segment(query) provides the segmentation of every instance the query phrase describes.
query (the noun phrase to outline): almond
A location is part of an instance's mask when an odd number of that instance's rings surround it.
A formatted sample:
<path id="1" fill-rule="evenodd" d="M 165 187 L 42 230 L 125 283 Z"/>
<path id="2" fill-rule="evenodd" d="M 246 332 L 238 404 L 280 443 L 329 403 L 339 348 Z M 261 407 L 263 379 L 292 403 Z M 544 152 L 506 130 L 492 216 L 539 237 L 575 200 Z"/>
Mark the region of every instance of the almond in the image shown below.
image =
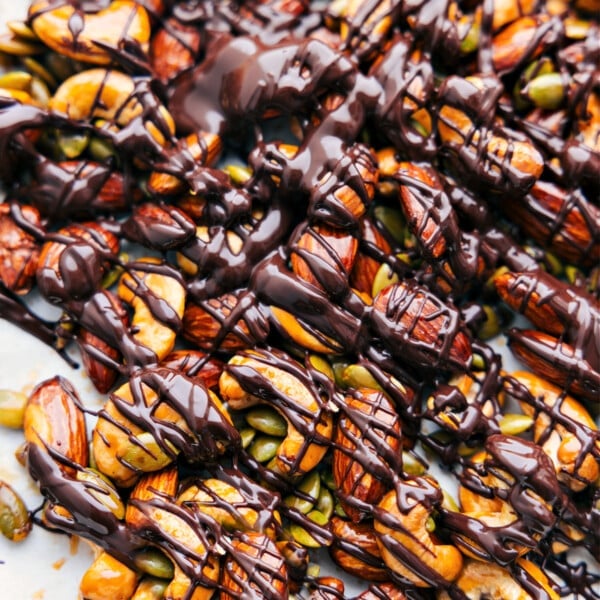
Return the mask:
<path id="1" fill-rule="evenodd" d="M 167 82 L 183 71 L 193 66 L 201 45 L 201 33 L 198 27 L 184 24 L 174 18 L 168 18 L 163 27 L 153 36 L 150 46 L 150 62 L 156 76 L 164 82 Z"/>
<path id="2" fill-rule="evenodd" d="M 177 350 L 168 355 L 160 365 L 173 369 L 200 381 L 209 389 L 215 389 L 218 385 L 218 381 L 224 367 L 224 363 L 218 359 L 211 357 L 209 358 L 208 354 L 198 350 Z M 194 371 L 193 375 L 189 375 L 190 370 Z M 201 366 L 198 370 L 199 364 Z"/>
<path id="3" fill-rule="evenodd" d="M 87 467 L 89 454 L 85 419 L 83 411 L 79 408 L 80 402 L 78 395 L 70 383 L 64 378 L 58 376 L 41 383 L 34 389 L 25 408 L 23 428 L 26 441 L 44 448 L 48 447 L 65 457 L 67 461 L 83 467 Z"/>

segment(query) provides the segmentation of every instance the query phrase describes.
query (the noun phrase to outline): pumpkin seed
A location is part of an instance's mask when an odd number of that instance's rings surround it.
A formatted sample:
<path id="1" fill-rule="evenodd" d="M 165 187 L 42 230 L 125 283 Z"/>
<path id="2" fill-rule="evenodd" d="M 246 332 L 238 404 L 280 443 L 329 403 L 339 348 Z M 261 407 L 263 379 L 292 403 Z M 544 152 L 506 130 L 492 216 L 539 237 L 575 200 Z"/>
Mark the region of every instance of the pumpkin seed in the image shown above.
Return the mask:
<path id="1" fill-rule="evenodd" d="M 150 472 L 159 470 L 171 463 L 178 452 L 176 448 L 167 440 L 166 443 L 169 453 L 165 452 L 161 446 L 151 433 L 144 432 L 134 437 L 138 442 L 132 442 L 122 458 L 124 462 L 132 468 L 144 472 Z"/>
<path id="2" fill-rule="evenodd" d="M 249 452 L 251 456 L 261 463 L 269 462 L 277 453 L 277 451 L 282 442 L 281 438 L 268 436 L 257 436 L 249 447 Z"/>
<path id="3" fill-rule="evenodd" d="M 443 499 L 442 506 L 446 509 L 455 512 L 460 512 L 460 508 L 454 498 L 446 491 L 442 489 Z"/>
<path id="4" fill-rule="evenodd" d="M 477 50 L 480 36 L 480 26 L 478 22 L 474 20 L 469 23 L 467 20 L 462 23 L 462 29 L 467 31 L 461 36 L 460 47 L 461 53 L 468 54 Z M 461 23 L 459 23 L 459 32 L 460 28 Z M 468 19 L 468 17 L 463 18 Z"/>
<path id="5" fill-rule="evenodd" d="M 374 214 L 376 218 L 392 237 L 400 244 L 402 244 L 404 240 L 406 232 L 406 222 L 401 211 L 382 205 L 376 207 L 374 210 Z"/>
<path id="6" fill-rule="evenodd" d="M 165 592 L 170 582 L 164 580 L 153 578 L 144 578 L 138 585 L 134 594 L 130 600 L 163 600 Z"/>
<path id="7" fill-rule="evenodd" d="M 17 493 L 7 483 L 0 480 L 0 532 L 8 539 L 15 542 L 21 541 L 28 535 L 32 525 L 31 519 L 23 501 Z"/>
<path id="8" fill-rule="evenodd" d="M 403 467 L 403 471 L 408 474 L 413 475 L 421 475 L 425 473 L 426 469 L 422 462 L 417 459 L 411 452 L 403 451 L 402 455 Z"/>
<path id="9" fill-rule="evenodd" d="M 381 291 L 391 285 L 399 282 L 399 276 L 394 272 L 391 269 L 386 263 L 383 263 L 375 274 L 372 285 L 372 290 L 371 295 L 374 297 Z"/>
<path id="10" fill-rule="evenodd" d="M 351 364 L 343 371 L 342 378 L 345 387 L 362 388 L 367 388 L 375 390 L 381 390 L 381 387 L 367 368 L 358 364 Z"/>
<path id="11" fill-rule="evenodd" d="M 29 91 L 32 80 L 32 75 L 24 71 L 10 71 L 0 76 L 0 88 L 24 91 Z"/>
<path id="12" fill-rule="evenodd" d="M 326 471 L 322 471 L 320 475 L 322 483 L 330 490 L 335 491 L 337 488 L 331 469 Z"/>
<path id="13" fill-rule="evenodd" d="M 32 79 L 30 92 L 32 97 L 39 102 L 42 106 L 47 106 L 49 101 L 51 97 L 51 93 L 48 87 L 44 81 L 38 77 L 34 76 Z"/>
<path id="14" fill-rule="evenodd" d="M 234 184 L 239 185 L 243 185 L 249 180 L 252 175 L 252 170 L 248 166 L 240 165 L 236 165 L 230 164 L 223 167 L 223 171 L 228 174 Z"/>
<path id="15" fill-rule="evenodd" d="M 425 524 L 425 528 L 427 532 L 432 533 L 434 532 L 436 528 L 436 524 L 434 518 L 430 516 L 429 516 Z"/>
<path id="16" fill-rule="evenodd" d="M 246 420 L 248 424 L 258 431 L 274 437 L 284 437 L 287 433 L 287 421 L 275 410 L 266 406 L 259 406 L 250 410 L 246 415 Z"/>
<path id="17" fill-rule="evenodd" d="M 13 429 L 21 429 L 23 425 L 23 417 L 28 398 L 24 393 L 9 390 L 0 390 L 0 425 Z"/>
<path id="18" fill-rule="evenodd" d="M 559 73 L 548 73 L 537 76 L 528 83 L 522 91 L 522 95 L 526 97 L 538 107 L 547 110 L 554 110 L 560 107 L 565 97 L 565 86 L 563 80 L 563 75 Z"/>
<path id="19" fill-rule="evenodd" d="M 57 81 L 63 81 L 69 78 L 75 71 L 73 61 L 67 57 L 56 53 L 50 53 L 45 56 L 44 62 L 49 71 Z"/>
<path id="20" fill-rule="evenodd" d="M 89 142 L 88 147 L 88 151 L 93 159 L 100 161 L 104 161 L 114 156 L 115 152 L 114 148 L 110 142 L 106 140 L 96 137 L 92 137 Z"/>
<path id="21" fill-rule="evenodd" d="M 478 329 L 478 335 L 483 341 L 488 340 L 498 335 L 501 329 L 500 320 L 494 308 L 488 305 L 484 305 L 483 310 L 486 316 L 486 319 Z"/>
<path id="22" fill-rule="evenodd" d="M 317 540 L 304 528 L 296 523 L 292 523 L 290 526 L 290 533 L 297 542 L 306 547 L 313 548 L 318 548 L 323 545 Z M 310 520 L 321 526 L 327 525 L 328 521 L 327 517 L 324 514 L 317 510 L 313 510 L 306 515 Z"/>
<path id="23" fill-rule="evenodd" d="M 500 420 L 499 425 L 501 433 L 505 435 L 518 435 L 530 429 L 533 424 L 534 420 L 531 416 L 520 414 L 514 414 L 510 413 L 504 415 Z"/>
<path id="24" fill-rule="evenodd" d="M 123 519 L 125 515 L 125 506 L 116 489 L 107 477 L 98 471 L 90 468 L 77 471 L 76 479 L 87 484 L 86 489 L 88 493 L 112 512 L 117 519 Z"/>
<path id="25" fill-rule="evenodd" d="M 317 509 L 327 517 L 327 519 L 330 519 L 333 513 L 334 507 L 334 500 L 333 496 L 329 490 L 325 487 L 321 487 L 319 495 L 316 506 Z"/>
<path id="26" fill-rule="evenodd" d="M 256 430 L 250 427 L 240 429 L 240 434 L 242 446 L 245 450 L 250 444 L 256 435 Z"/>
<path id="27" fill-rule="evenodd" d="M 72 133 L 68 134 L 64 133 L 59 133 L 57 136 L 57 143 L 59 148 L 67 159 L 73 159 L 79 157 L 85 150 L 89 142 L 90 136 L 86 133 Z"/>
<path id="28" fill-rule="evenodd" d="M 35 75 L 44 81 L 50 88 L 54 89 L 59 85 L 56 79 L 48 69 L 36 60 L 29 57 L 24 57 L 20 60 L 26 68 Z"/>
<path id="29" fill-rule="evenodd" d="M 333 381 L 335 378 L 334 371 L 328 361 L 322 357 L 318 355 L 314 354 L 309 354 L 309 360 L 310 364 L 318 371 L 323 374 L 329 379 Z"/>
<path id="30" fill-rule="evenodd" d="M 321 480 L 319 474 L 316 472 L 312 472 L 303 479 L 297 487 L 300 494 L 287 496 L 284 500 L 285 505 L 289 507 L 294 508 L 305 514 L 309 512 L 313 509 L 314 505 L 318 498 L 321 490 Z M 308 496 L 310 500 L 306 498 Z"/>
<path id="31" fill-rule="evenodd" d="M 137 568 L 149 575 L 163 579 L 171 579 L 174 575 L 174 568 L 170 559 L 162 552 L 156 549 L 149 548 L 137 553 L 134 557 L 134 563 Z"/>
<path id="32" fill-rule="evenodd" d="M 7 28 L 16 36 L 25 40 L 36 42 L 40 41 L 37 35 L 25 22 L 12 20 L 6 23 Z"/>
<path id="33" fill-rule="evenodd" d="M 15 56 L 28 56 L 43 53 L 46 49 L 43 45 L 24 40 L 9 33 L 9 34 L 0 35 L 0 52 Z"/>

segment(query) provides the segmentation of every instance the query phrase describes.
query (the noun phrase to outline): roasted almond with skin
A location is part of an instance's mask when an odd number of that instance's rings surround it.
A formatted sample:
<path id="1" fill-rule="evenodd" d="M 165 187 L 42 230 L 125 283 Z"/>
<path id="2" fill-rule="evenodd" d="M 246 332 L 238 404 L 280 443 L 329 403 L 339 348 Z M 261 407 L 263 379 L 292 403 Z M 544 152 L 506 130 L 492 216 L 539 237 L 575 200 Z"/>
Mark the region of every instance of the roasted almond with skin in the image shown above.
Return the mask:
<path id="1" fill-rule="evenodd" d="M 164 26 L 155 33 L 150 44 L 150 61 L 154 74 L 165 83 L 183 71 L 194 65 L 201 45 L 201 34 L 199 28 L 193 25 L 187 25 L 174 18 L 170 18 L 165 21 Z"/>
<path id="2" fill-rule="evenodd" d="M 198 350 L 176 350 L 168 355 L 162 362 L 161 365 L 181 372 L 193 379 L 199 379 L 208 389 L 215 389 L 218 385 L 218 381 L 224 367 L 224 363 L 220 360 Z"/>
<path id="3" fill-rule="evenodd" d="M 369 589 L 358 596 L 356 600 L 380 600 L 384 599 L 391 600 L 406 600 L 406 597 L 401 589 L 393 583 L 388 582 L 370 586 Z"/>
<path id="4" fill-rule="evenodd" d="M 373 288 L 373 281 L 382 263 L 361 248 L 357 254 L 352 272 L 350 281 L 353 288 L 370 296 Z M 385 238 L 376 227 L 371 219 L 364 217 L 360 223 L 360 246 L 366 248 L 372 247 L 376 249 L 377 253 L 381 253 L 387 255 L 391 253 L 391 247 Z"/>
<path id="5" fill-rule="evenodd" d="M 91 332 L 89 330 L 82 328 L 77 337 L 78 344 L 81 352 L 82 363 L 93 384 L 99 392 L 104 393 L 108 392 L 111 388 L 119 374 L 118 370 L 112 368 L 101 359 L 97 357 L 98 354 L 115 363 L 119 363 L 121 356 L 118 350 L 114 348 Z M 110 292 L 106 291 L 105 293 L 115 310 L 115 315 L 125 326 L 128 322 L 128 315 L 118 297 Z"/>
<path id="6" fill-rule="evenodd" d="M 288 572 L 286 563 L 274 541 L 264 534 L 257 532 L 243 532 L 231 540 L 231 549 L 227 556 L 222 572 L 221 581 L 222 590 L 220 596 L 220 600 L 235 600 L 243 594 L 249 597 L 264 598 L 268 597 L 283 598 L 288 597 Z"/>
<path id="7" fill-rule="evenodd" d="M 439 368 L 462 371 L 472 358 L 471 343 L 464 330 L 457 308 L 448 302 L 444 303 L 425 288 L 413 282 L 402 282 L 386 288 L 375 297 L 369 319 L 373 329 L 395 356 L 417 367 L 426 369 Z"/>
<path id="8" fill-rule="evenodd" d="M 34 238 L 17 224 L 11 214 L 11 203 L 1 203 L 0 208 L 0 282 L 10 290 L 18 294 L 26 294 L 32 287 L 39 257 L 40 249 Z M 19 216 L 36 228 L 41 228 L 41 218 L 36 208 L 29 206 L 16 206 L 15 208 Z"/>
<path id="9" fill-rule="evenodd" d="M 88 441 L 84 413 L 79 407 L 80 401 L 76 392 L 70 383 L 64 378 L 58 376 L 41 383 L 34 389 L 25 408 L 23 428 L 26 441 L 44 448 L 50 448 L 63 456 L 69 461 L 83 467 L 88 466 Z"/>
<path id="10" fill-rule="evenodd" d="M 307 227 L 294 246 L 291 255 L 291 265 L 293 270 L 299 277 L 321 289 L 328 291 L 328 282 L 341 274 L 346 280 L 352 269 L 358 246 L 358 241 L 349 233 L 342 230 L 320 225 L 316 225 L 311 227 Z"/>
<path id="11" fill-rule="evenodd" d="M 331 531 L 334 536 L 334 541 L 329 550 L 331 556 L 335 563 L 351 575 L 372 581 L 385 581 L 389 579 L 389 574 L 383 562 L 372 524 L 368 523 L 353 523 L 334 516 L 331 520 Z"/>
<path id="12" fill-rule="evenodd" d="M 377 476 L 377 470 L 386 473 L 390 468 L 398 474 L 401 470 L 401 450 L 402 444 L 400 420 L 394 407 L 383 392 L 364 388 L 346 396 L 346 404 L 337 424 L 333 457 L 333 476 L 342 506 L 353 522 L 357 523 L 369 514 L 369 506 L 378 503 L 390 482 L 384 482 L 382 476 Z"/>

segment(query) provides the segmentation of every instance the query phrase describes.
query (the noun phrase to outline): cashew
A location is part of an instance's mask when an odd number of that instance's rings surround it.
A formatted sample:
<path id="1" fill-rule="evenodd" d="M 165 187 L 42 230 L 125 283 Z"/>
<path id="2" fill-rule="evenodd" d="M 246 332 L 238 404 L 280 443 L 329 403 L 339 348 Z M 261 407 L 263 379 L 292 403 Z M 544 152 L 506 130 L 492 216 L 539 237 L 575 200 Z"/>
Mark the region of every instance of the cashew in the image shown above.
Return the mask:
<path id="1" fill-rule="evenodd" d="M 136 332 L 133 337 L 141 344 L 151 349 L 156 355 L 158 360 L 165 358 L 173 349 L 175 343 L 176 333 L 173 329 L 160 321 L 160 314 L 154 314 L 159 302 L 162 306 L 158 310 L 176 320 L 183 318 L 186 294 L 184 286 L 175 278 L 164 273 L 140 270 L 136 270 L 131 273 L 124 273 L 120 280 L 117 292 L 120 298 L 133 307 L 134 313 L 132 320 L 132 327 Z M 160 264 L 160 260 L 153 258 L 145 258 L 140 261 L 149 264 Z"/>
<path id="2" fill-rule="evenodd" d="M 269 353 L 262 351 L 249 351 L 244 354 L 235 355 L 229 362 L 227 369 L 221 376 L 219 383 L 221 397 L 234 409 L 239 410 L 263 403 L 270 404 L 281 414 L 288 424 L 287 434 L 278 449 L 275 457 L 268 467 L 288 478 L 299 478 L 316 466 L 326 453 L 328 444 L 333 432 L 333 421 L 331 415 L 324 409 L 318 396 L 292 372 L 302 369 L 299 365 L 279 354 L 274 357 Z M 252 390 L 245 389 L 241 376 L 249 373 L 264 380 L 264 386 L 273 390 L 267 399 L 252 394 Z M 305 430 L 300 431 L 298 426 Z"/>
<path id="3" fill-rule="evenodd" d="M 465 595 L 468 600 L 482 600 L 486 598 L 492 598 L 496 600 L 532 600 L 531 596 L 525 591 L 513 577 L 509 571 L 496 564 L 467 559 L 460 575 L 454 583 Z M 542 586 L 551 600 L 558 600 L 559 596 L 552 588 L 545 574 L 533 563 L 524 559 L 519 559 L 517 563 L 519 567 L 527 571 L 536 582 Z M 437 600 L 450 600 L 450 596 L 445 590 L 437 594 Z"/>
<path id="4" fill-rule="evenodd" d="M 463 563 L 462 554 L 455 546 L 439 544 L 425 527 L 430 515 L 430 509 L 424 504 L 416 501 L 407 513 L 401 510 L 396 489 L 386 494 L 380 502 L 375 513 L 374 527 L 377 534 L 377 541 L 383 559 L 388 568 L 418 587 L 428 587 L 432 585 L 414 573 L 419 569 L 419 564 L 447 582 L 451 582 L 459 575 Z M 420 487 L 416 480 L 405 481 L 407 486 Z"/>
<path id="5" fill-rule="evenodd" d="M 147 50 L 150 33 L 150 23 L 148 15 L 144 7 L 131 0 L 116 0 L 101 10 L 87 14 L 68 2 L 53 2 L 49 0 L 42 0 L 31 5 L 29 13 L 33 30 L 41 40 L 58 53 L 83 62 L 106 65 L 111 64 L 113 56 L 96 42 L 117 48 L 124 39 L 131 39 L 140 44 L 143 50 Z M 79 31 L 75 34 L 72 29 L 74 25 Z"/>
<path id="6" fill-rule="evenodd" d="M 97 557 L 94 562 L 84 574 L 80 584 L 80 592 L 85 600 L 129 600 L 135 591 L 139 578 L 137 573 L 105 552 L 101 552 Z"/>

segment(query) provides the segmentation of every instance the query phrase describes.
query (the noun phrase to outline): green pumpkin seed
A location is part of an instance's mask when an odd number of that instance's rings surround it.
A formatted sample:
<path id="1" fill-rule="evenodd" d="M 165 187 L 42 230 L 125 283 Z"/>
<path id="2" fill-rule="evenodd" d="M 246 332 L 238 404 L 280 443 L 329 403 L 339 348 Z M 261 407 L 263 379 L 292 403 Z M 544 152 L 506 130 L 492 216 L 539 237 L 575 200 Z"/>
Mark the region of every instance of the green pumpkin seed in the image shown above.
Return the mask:
<path id="1" fill-rule="evenodd" d="M 322 483 L 330 490 L 335 491 L 337 488 L 331 469 L 326 471 L 322 471 L 320 475 Z"/>
<path id="2" fill-rule="evenodd" d="M 86 133 L 72 133 L 70 134 L 62 133 L 57 134 L 57 145 L 67 159 L 73 159 L 79 157 L 85 150 L 89 142 L 90 136 Z"/>
<path id="3" fill-rule="evenodd" d="M 248 166 L 238 165 L 234 165 L 230 164 L 223 167 L 223 171 L 228 174 L 234 184 L 239 185 L 243 185 L 249 180 L 252 175 L 252 170 Z"/>
<path id="4" fill-rule="evenodd" d="M 499 425 L 501 433 L 505 435 L 518 435 L 526 431 L 532 427 L 534 420 L 533 418 L 527 415 L 519 414 L 505 414 L 500 420 Z"/>
<path id="5" fill-rule="evenodd" d="M 352 364 L 345 369 L 342 375 L 342 380 L 345 387 L 360 388 L 366 388 L 376 390 L 381 390 L 381 387 L 367 368 L 361 365 L 356 364 Z"/>
<path id="6" fill-rule="evenodd" d="M 24 71 L 10 71 L 0 76 L 0 88 L 25 91 L 29 92 L 32 80 L 32 75 Z"/>
<path id="7" fill-rule="evenodd" d="M 372 285 L 372 296 L 374 297 L 381 291 L 389 286 L 399 282 L 399 276 L 391 270 L 387 264 L 383 263 L 375 274 Z"/>
<path id="8" fill-rule="evenodd" d="M 297 542 L 306 547 L 313 548 L 319 548 L 323 545 L 311 535 L 306 529 L 295 523 L 290 525 L 290 533 Z M 319 511 L 313 510 L 307 514 L 307 517 L 318 525 L 325 526 L 329 522 L 325 515 Z"/>
<path id="9" fill-rule="evenodd" d="M 25 40 L 36 42 L 40 41 L 37 35 L 25 22 L 12 20 L 6 23 L 7 28 L 16 36 Z"/>
<path id="10" fill-rule="evenodd" d="M 50 88 L 54 89 L 59 85 L 56 79 L 48 69 L 37 61 L 29 57 L 24 57 L 20 60 L 26 68 L 32 73 L 37 76 L 45 82 Z"/>
<path id="11" fill-rule="evenodd" d="M 478 22 L 472 21 L 469 26 L 465 34 L 461 37 L 460 46 L 460 50 L 462 54 L 468 54 L 477 50 L 479 42 L 480 36 L 480 26 Z"/>
<path id="12" fill-rule="evenodd" d="M 90 468 L 77 471 L 76 479 L 87 484 L 86 489 L 89 494 L 106 507 L 114 514 L 117 519 L 123 519 L 125 515 L 125 506 L 118 492 L 108 478 L 98 471 Z"/>
<path id="13" fill-rule="evenodd" d="M 446 491 L 442 489 L 443 499 L 442 506 L 446 509 L 455 512 L 460 512 L 460 508 L 454 498 Z"/>
<path id="14" fill-rule="evenodd" d="M 28 399 L 26 395 L 20 392 L 9 390 L 0 390 L 0 425 L 13 429 L 21 429 L 23 425 L 23 416 Z"/>
<path id="15" fill-rule="evenodd" d="M 327 519 L 330 519 L 333 513 L 334 509 L 334 499 L 332 493 L 325 487 L 321 487 L 316 506 L 317 510 L 325 515 Z"/>
<path id="16" fill-rule="evenodd" d="M 260 463 L 264 463 L 269 461 L 276 456 L 278 449 L 282 442 L 281 438 L 266 436 L 257 436 L 249 447 L 248 451 L 252 457 Z"/>
<path id="17" fill-rule="evenodd" d="M 43 80 L 38 77 L 34 76 L 32 79 L 30 93 L 32 97 L 39 102 L 42 106 L 47 106 L 51 97 L 51 93 L 47 85 Z"/>
<path id="18" fill-rule="evenodd" d="M 321 569 L 320 565 L 314 563 L 310 563 L 308 567 L 306 572 L 308 577 L 316 578 L 319 577 L 320 573 L 321 573 Z"/>
<path id="19" fill-rule="evenodd" d="M 572 284 L 579 280 L 583 277 L 583 273 L 576 267 L 572 265 L 567 265 L 565 268 L 565 275 L 569 283 Z"/>
<path id="20" fill-rule="evenodd" d="M 548 73 L 537 76 L 528 83 L 522 91 L 522 95 L 531 101 L 538 107 L 547 110 L 554 110 L 560 107 L 565 97 L 565 86 L 563 80 L 563 76 L 559 73 Z"/>
<path id="21" fill-rule="evenodd" d="M 343 378 L 343 373 L 348 366 L 348 362 L 341 362 L 337 361 L 332 364 L 332 367 L 334 375 L 334 380 L 337 385 L 341 387 L 346 387 Z"/>
<path id="22" fill-rule="evenodd" d="M 240 434 L 242 446 L 245 450 L 253 440 L 256 434 L 256 430 L 252 428 L 248 427 L 249 428 L 244 428 L 240 429 Z"/>
<path id="23" fill-rule="evenodd" d="M 7 483 L 0 480 L 0 531 L 7 539 L 17 542 L 22 540 L 28 535 L 32 525 L 30 515 L 26 508 L 24 503 L 18 494 Z"/>
<path id="24" fill-rule="evenodd" d="M 484 357 L 476 353 L 473 353 L 472 356 L 471 364 L 471 368 L 475 370 L 485 370 L 485 361 Z"/>
<path id="25" fill-rule="evenodd" d="M 170 559 L 162 552 L 156 549 L 149 548 L 138 553 L 134 557 L 134 563 L 136 567 L 145 573 L 154 577 L 165 579 L 172 579 L 174 575 L 174 568 Z"/>
<path id="26" fill-rule="evenodd" d="M 309 361 L 312 366 L 318 371 L 323 374 L 329 379 L 333 381 L 335 377 L 334 371 L 331 366 L 327 360 L 320 356 L 312 353 L 309 357 Z"/>
<path id="27" fill-rule="evenodd" d="M 436 524 L 434 518 L 430 516 L 429 516 L 425 524 L 425 528 L 427 532 L 432 533 L 434 532 L 436 528 Z"/>
<path id="28" fill-rule="evenodd" d="M 15 56 L 28 56 L 42 53 L 46 50 L 45 46 L 29 41 L 24 40 L 11 34 L 0 35 L 0 52 Z"/>
<path id="29" fill-rule="evenodd" d="M 413 475 L 421 475 L 425 473 L 426 469 L 422 462 L 417 459 L 411 452 L 403 451 L 402 455 L 403 467 L 403 471 L 408 474 Z"/>
<path id="30" fill-rule="evenodd" d="M 135 437 L 138 443 L 132 442 L 122 458 L 125 463 L 134 469 L 143 472 L 151 472 L 159 470 L 170 464 L 174 459 L 173 455 L 177 455 L 178 451 L 170 442 L 166 441 L 166 445 L 172 454 L 167 454 L 162 448 L 158 442 L 150 432 L 143 432 Z"/>
<path id="31" fill-rule="evenodd" d="M 73 67 L 73 61 L 65 56 L 55 53 L 50 53 L 45 56 L 44 62 L 50 72 L 57 81 L 63 81 L 67 79 L 76 72 Z"/>
<path id="32" fill-rule="evenodd" d="M 285 505 L 296 509 L 305 514 L 309 513 L 313 509 L 314 505 L 318 498 L 321 490 L 321 480 L 319 474 L 316 472 L 312 472 L 304 478 L 297 487 L 297 489 L 300 493 L 300 495 L 293 495 L 287 496 L 284 500 Z M 306 498 L 308 496 L 310 500 Z"/>
<path id="33" fill-rule="evenodd" d="M 427 137 L 430 133 L 421 122 L 413 118 L 409 118 L 409 124 L 411 128 L 412 128 L 419 134 L 423 137 Z"/>
<path id="34" fill-rule="evenodd" d="M 165 592 L 170 582 L 164 580 L 153 578 L 144 578 L 138 585 L 134 594 L 130 600 L 163 600 Z"/>
<path id="35" fill-rule="evenodd" d="M 387 231 L 399 244 L 403 243 L 406 232 L 406 222 L 403 214 L 401 211 L 383 205 L 381 206 L 377 206 L 374 210 L 375 217 Z"/>
<path id="36" fill-rule="evenodd" d="M 92 137 L 89 142 L 88 147 L 88 151 L 92 158 L 101 162 L 107 160 L 115 155 L 115 151 L 113 145 L 109 141 L 96 137 Z"/>
<path id="37" fill-rule="evenodd" d="M 258 431 L 274 437 L 284 437 L 287 433 L 287 421 L 275 410 L 266 406 L 259 406 L 249 410 L 246 416 L 246 420 L 251 427 Z"/>
<path id="38" fill-rule="evenodd" d="M 478 328 L 478 335 L 483 341 L 488 340 L 496 336 L 500 333 L 501 327 L 500 321 L 494 308 L 488 305 L 484 305 L 483 308 L 486 318 L 485 322 Z"/>
<path id="39" fill-rule="evenodd" d="M 348 518 L 348 516 L 341 504 L 339 502 L 335 504 L 335 506 L 334 511 L 336 515 L 337 516 L 341 518 Z"/>

